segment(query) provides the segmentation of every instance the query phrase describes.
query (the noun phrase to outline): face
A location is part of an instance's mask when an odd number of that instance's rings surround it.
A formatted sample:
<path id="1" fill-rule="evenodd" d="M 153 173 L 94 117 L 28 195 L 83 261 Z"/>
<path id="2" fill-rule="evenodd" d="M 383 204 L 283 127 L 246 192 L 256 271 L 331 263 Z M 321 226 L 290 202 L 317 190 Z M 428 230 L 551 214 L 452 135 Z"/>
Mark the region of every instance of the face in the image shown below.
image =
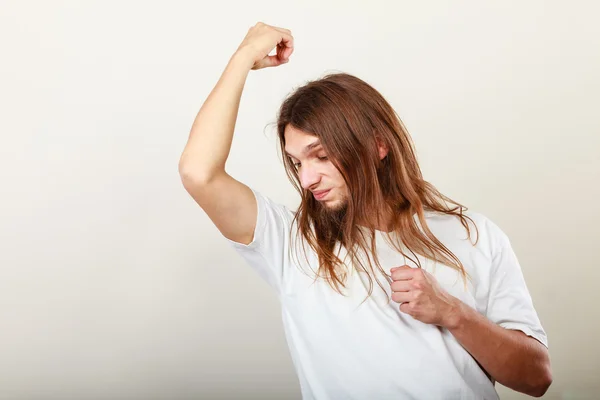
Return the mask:
<path id="1" fill-rule="evenodd" d="M 286 154 L 295 166 L 303 189 L 310 191 L 315 198 L 326 210 L 333 211 L 343 209 L 347 204 L 347 187 L 343 178 L 339 171 L 328 158 L 328 156 L 324 149 L 319 145 L 319 138 L 315 136 L 294 128 L 288 124 L 285 129 L 284 133 L 286 146 L 285 147 Z M 329 190 L 323 195 L 319 195 L 319 191 Z"/>

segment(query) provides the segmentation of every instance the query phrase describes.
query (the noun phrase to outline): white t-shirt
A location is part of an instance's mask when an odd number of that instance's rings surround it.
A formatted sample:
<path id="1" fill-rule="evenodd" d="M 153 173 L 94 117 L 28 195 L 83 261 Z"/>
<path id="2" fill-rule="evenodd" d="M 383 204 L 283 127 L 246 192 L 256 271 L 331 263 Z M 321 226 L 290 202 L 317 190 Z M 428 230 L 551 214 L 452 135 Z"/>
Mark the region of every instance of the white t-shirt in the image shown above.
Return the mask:
<path id="1" fill-rule="evenodd" d="M 296 223 L 292 226 L 294 211 L 253 190 L 258 206 L 257 222 L 252 243 L 245 245 L 225 238 L 245 260 L 276 292 L 280 301 L 283 325 L 292 360 L 298 375 L 303 399 L 333 400 L 354 399 L 499 399 L 493 383 L 472 357 L 446 329 L 419 321 L 399 310 L 399 304 L 388 299 L 374 279 L 371 295 L 359 308 L 370 288 L 368 278 L 354 271 L 348 276 L 346 297 L 339 294 L 323 279 L 314 280 L 318 263 L 317 255 L 305 244 L 307 261 L 302 250 L 290 254 L 289 230 L 293 229 L 292 239 L 296 237 Z M 426 211 L 427 224 L 437 238 L 460 259 L 471 278 L 465 291 L 464 281 L 457 271 L 438 263 L 434 270 L 432 261 L 419 256 L 422 268 L 433 274 L 445 290 L 504 328 L 520 330 L 547 346 L 547 338 L 535 310 L 518 262 L 507 236 L 492 222 L 481 214 L 466 212 L 476 223 L 479 231 L 479 240 L 475 246 L 468 240 L 466 231 L 457 217 Z M 377 230 L 376 243 L 380 265 L 388 274 L 390 267 L 404 265 L 417 266 L 387 244 L 382 233 Z M 390 285 L 381 274 L 378 279 L 391 298 Z M 471 229 L 475 240 L 475 230 Z"/>

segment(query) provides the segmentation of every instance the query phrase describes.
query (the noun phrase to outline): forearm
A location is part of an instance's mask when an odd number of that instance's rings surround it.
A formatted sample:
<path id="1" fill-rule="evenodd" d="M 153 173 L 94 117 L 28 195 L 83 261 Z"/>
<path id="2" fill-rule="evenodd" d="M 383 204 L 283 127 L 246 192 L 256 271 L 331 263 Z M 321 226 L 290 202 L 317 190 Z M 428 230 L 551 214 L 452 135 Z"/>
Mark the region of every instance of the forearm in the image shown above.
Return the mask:
<path id="1" fill-rule="evenodd" d="M 225 170 L 225 164 L 230 151 L 236 121 L 241 97 L 247 76 L 253 65 L 252 59 L 242 52 L 238 51 L 233 55 L 216 85 L 205 101 L 197 115 L 192 126 L 187 143 L 179 161 L 179 171 L 183 178 L 190 178 L 196 180 L 208 179 L 215 174 Z"/>
<path id="2" fill-rule="evenodd" d="M 519 331 L 505 329 L 493 323 L 473 309 L 461 302 L 457 307 L 456 316 L 447 328 L 459 342 L 480 364 L 496 381 L 514 390 L 534 396 L 541 396 L 546 391 L 552 380 L 547 349 L 540 343 Z"/>

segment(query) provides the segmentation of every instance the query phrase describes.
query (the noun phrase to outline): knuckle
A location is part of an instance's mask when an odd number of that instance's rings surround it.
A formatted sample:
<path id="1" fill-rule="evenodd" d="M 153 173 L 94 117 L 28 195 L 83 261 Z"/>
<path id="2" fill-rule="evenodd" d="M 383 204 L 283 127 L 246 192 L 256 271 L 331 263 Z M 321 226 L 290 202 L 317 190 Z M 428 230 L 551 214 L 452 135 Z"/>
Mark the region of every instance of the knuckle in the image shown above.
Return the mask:
<path id="1" fill-rule="evenodd" d="M 419 292 L 424 286 L 423 282 L 419 281 L 413 281 L 411 286 Z"/>

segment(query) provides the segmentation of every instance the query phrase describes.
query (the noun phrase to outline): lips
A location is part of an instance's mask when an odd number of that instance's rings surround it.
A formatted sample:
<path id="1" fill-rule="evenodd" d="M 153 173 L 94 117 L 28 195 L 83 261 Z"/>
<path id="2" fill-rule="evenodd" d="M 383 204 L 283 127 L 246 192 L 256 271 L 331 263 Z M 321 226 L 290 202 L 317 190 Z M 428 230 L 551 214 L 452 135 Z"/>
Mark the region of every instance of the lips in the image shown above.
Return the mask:
<path id="1" fill-rule="evenodd" d="M 328 190 L 317 191 L 313 192 L 314 197 L 318 200 L 320 200 L 326 196 L 329 192 L 332 189 L 328 189 Z"/>

